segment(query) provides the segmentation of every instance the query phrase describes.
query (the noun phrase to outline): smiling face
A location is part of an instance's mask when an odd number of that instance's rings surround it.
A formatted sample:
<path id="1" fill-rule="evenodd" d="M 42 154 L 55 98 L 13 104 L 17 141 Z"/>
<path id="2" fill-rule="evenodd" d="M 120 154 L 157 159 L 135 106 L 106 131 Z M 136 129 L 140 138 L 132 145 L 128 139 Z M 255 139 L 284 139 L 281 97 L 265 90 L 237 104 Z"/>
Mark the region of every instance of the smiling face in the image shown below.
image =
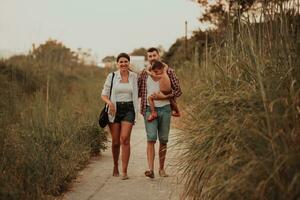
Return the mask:
<path id="1" fill-rule="evenodd" d="M 120 57 L 117 63 L 118 66 L 121 71 L 127 71 L 129 68 L 129 63 L 130 63 L 128 59 L 124 57 Z"/>
<path id="2" fill-rule="evenodd" d="M 151 52 L 147 52 L 147 58 L 150 64 L 152 65 L 155 61 L 159 60 L 160 56 L 159 58 L 159 55 L 157 51 L 153 51 Z"/>

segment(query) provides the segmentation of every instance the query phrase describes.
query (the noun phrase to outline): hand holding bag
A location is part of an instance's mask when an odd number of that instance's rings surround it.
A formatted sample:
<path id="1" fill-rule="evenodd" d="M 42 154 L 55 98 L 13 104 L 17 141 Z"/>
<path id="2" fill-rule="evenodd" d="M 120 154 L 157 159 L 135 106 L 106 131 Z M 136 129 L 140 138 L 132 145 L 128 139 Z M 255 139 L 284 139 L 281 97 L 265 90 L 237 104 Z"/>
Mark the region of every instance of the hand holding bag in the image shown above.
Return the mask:
<path id="1" fill-rule="evenodd" d="M 99 117 L 99 123 L 100 127 L 104 128 L 109 123 L 108 110 L 108 106 L 109 105 L 105 104 L 103 109 L 101 111 Z M 110 90 L 109 99 L 111 98 L 111 94 L 113 85 L 114 74 L 115 75 L 113 71 L 111 82 Z"/>

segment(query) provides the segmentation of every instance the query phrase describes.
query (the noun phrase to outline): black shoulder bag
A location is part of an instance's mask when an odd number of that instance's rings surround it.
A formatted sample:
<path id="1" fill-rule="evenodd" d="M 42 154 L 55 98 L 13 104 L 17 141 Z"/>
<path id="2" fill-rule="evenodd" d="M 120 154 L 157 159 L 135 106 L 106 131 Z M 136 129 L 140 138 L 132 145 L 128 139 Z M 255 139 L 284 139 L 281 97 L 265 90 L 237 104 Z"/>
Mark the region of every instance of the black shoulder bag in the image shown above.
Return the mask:
<path id="1" fill-rule="evenodd" d="M 99 123 L 100 127 L 104 128 L 109 123 L 108 110 L 108 106 L 109 105 L 105 104 L 103 109 L 101 111 L 99 117 Z M 114 75 L 115 75 L 113 71 L 111 82 L 110 91 L 109 98 L 110 100 L 111 96 L 113 84 Z"/>

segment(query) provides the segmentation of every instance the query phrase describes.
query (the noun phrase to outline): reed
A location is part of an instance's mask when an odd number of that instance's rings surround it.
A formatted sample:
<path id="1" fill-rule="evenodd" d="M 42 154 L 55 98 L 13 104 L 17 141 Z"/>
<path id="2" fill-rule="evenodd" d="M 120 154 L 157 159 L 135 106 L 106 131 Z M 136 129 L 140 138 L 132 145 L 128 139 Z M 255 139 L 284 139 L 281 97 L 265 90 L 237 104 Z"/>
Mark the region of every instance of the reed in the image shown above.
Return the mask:
<path id="1" fill-rule="evenodd" d="M 178 138 L 177 145 L 182 151 L 182 158 L 178 163 L 184 175 L 184 199 L 216 199 L 220 200 L 247 199 L 276 199 L 280 200 L 291 199 L 298 199 L 300 194 L 300 60 L 299 13 L 288 11 L 280 7 L 279 12 L 271 15 L 262 10 L 263 21 L 251 22 L 246 18 L 239 22 L 239 32 L 236 40 L 233 39 L 234 31 L 230 26 L 221 42 L 210 43 L 198 68 L 191 63 L 179 66 L 177 71 L 181 80 L 184 93 L 180 103 L 183 107 L 184 113 L 181 125 L 182 130 Z"/>
<path id="2" fill-rule="evenodd" d="M 105 131 L 99 128 L 97 121 L 98 113 L 102 107 L 100 99 L 100 90 L 106 74 L 104 71 L 94 66 L 89 66 L 81 64 L 77 64 L 70 69 L 60 61 L 60 67 L 52 62 L 50 54 L 44 58 L 42 63 L 30 55 L 11 58 L 0 63 L 0 100 L 0 191 L 0 199 L 51 199 L 65 191 L 71 179 L 75 177 L 79 169 L 85 166 L 91 155 L 97 155 L 106 148 L 107 139 Z M 60 60 L 66 62 L 66 57 Z"/>

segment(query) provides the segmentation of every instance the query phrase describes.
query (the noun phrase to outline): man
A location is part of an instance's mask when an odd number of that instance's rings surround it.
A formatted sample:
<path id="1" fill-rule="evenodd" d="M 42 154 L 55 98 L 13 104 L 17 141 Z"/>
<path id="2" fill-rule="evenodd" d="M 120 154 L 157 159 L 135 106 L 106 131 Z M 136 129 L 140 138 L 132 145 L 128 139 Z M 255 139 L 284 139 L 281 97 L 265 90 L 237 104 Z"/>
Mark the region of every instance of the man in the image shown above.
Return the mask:
<path id="1" fill-rule="evenodd" d="M 174 70 L 167 66 L 167 73 L 170 79 L 171 83 L 171 93 L 167 95 L 160 93 L 159 83 L 152 79 L 148 74 L 146 69 L 142 71 L 139 77 L 138 82 L 139 97 L 141 98 L 141 113 L 144 117 L 145 124 L 147 136 L 147 157 L 149 169 L 145 173 L 146 176 L 150 178 L 154 178 L 154 168 L 155 148 L 155 144 L 158 136 L 159 140 L 159 175 L 162 177 L 166 177 L 168 176 L 165 171 L 164 166 L 167 149 L 167 145 L 168 141 L 170 128 L 171 116 L 170 98 L 178 97 L 182 94 L 180 86 L 179 81 L 176 76 Z M 153 47 L 147 50 L 147 58 L 151 66 L 155 61 L 160 60 L 159 50 Z M 151 95 L 154 99 L 155 109 L 158 113 L 158 117 L 151 121 L 147 120 L 151 113 L 148 98 Z"/>

